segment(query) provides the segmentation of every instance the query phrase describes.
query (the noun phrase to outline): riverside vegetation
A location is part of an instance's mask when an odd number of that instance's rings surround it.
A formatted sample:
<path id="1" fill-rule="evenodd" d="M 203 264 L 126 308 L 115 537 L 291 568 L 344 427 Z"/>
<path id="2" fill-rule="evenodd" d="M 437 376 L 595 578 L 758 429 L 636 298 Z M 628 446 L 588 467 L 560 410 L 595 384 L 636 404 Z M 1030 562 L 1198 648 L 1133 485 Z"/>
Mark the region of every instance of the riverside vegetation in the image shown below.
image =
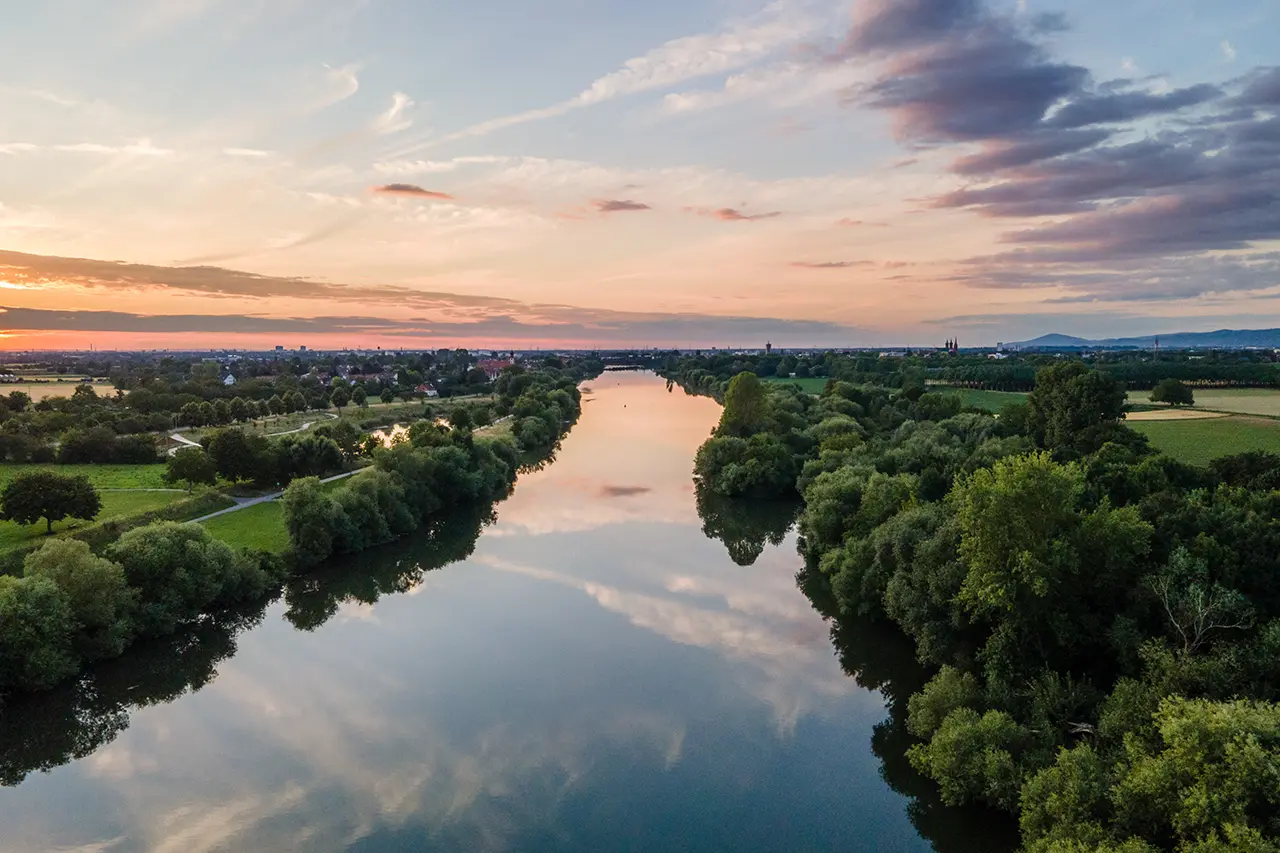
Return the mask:
<path id="1" fill-rule="evenodd" d="M 435 529 L 464 511 L 491 506 L 509 493 L 522 466 L 549 454 L 580 414 L 579 369 L 550 367 L 532 373 L 512 368 L 496 382 L 497 410 L 513 417 L 510 432 L 497 437 L 476 437 L 470 428 L 478 416 L 455 416 L 450 427 L 425 420 L 411 426 L 406 440 L 384 449 L 378 442 L 359 441 L 341 424 L 305 437 L 289 436 L 274 443 L 233 429 L 215 434 L 206 442 L 207 450 L 187 451 L 171 469 L 172 479 L 194 484 L 216 473 L 233 480 L 292 481 L 282 500 L 291 549 L 283 556 L 231 548 L 200 525 L 163 522 L 136 527 L 110 542 L 52 539 L 24 557 L 20 576 L 0 575 L 0 692 L 44 690 L 77 674 L 87 664 L 115 657 L 140 640 L 164 637 L 225 611 L 253 607 L 277 592 L 290 576 L 313 569 L 332 554 L 352 553 L 391 541 L 419 528 Z M 356 454 L 370 457 L 373 465 L 332 491 L 324 491 L 314 476 Z M 84 478 L 62 478 L 72 480 L 81 504 L 97 496 Z M 18 497 L 31 485 L 27 479 L 59 475 L 36 474 L 17 479 L 8 487 Z M 37 521 L 36 507 L 20 513 L 16 502 L 12 516 L 20 520 Z M 89 507 L 75 510 L 91 516 Z"/>
<path id="2" fill-rule="evenodd" d="M 959 396 L 868 387 L 832 380 L 818 397 L 743 372 L 724 383 L 708 359 L 693 357 L 668 365 L 668 380 L 724 401 L 721 423 L 695 457 L 698 490 L 720 498 L 801 496 L 802 583 L 813 600 L 831 599 L 831 613 L 845 626 L 881 623 L 896 626 L 935 675 L 906 702 L 907 756 L 917 771 L 935 782 L 944 803 L 999 809 L 1017 817 L 1027 853 L 1247 853 L 1280 849 L 1280 501 L 1280 456 L 1255 452 L 1220 458 L 1201 468 L 1154 453 L 1144 437 L 1122 424 L 1126 390 L 1114 376 L 1071 361 L 1040 369 L 1026 403 L 1006 407 L 999 418 L 963 408 Z"/>

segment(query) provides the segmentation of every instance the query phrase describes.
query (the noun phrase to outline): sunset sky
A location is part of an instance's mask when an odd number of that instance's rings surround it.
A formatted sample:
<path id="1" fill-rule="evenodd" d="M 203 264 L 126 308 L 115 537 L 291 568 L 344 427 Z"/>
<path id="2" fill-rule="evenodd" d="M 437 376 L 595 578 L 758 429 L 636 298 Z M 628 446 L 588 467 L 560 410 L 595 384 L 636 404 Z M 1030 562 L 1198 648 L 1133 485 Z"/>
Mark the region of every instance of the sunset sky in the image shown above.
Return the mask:
<path id="1" fill-rule="evenodd" d="M 348 347 L 702 345 L 850 346 L 1013 341 L 1052 331 L 1089 336 L 1280 326 L 1280 7 L 1270 0 L 839 0 L 112 0 L 0 0 L 0 331 L 0 348 Z"/>

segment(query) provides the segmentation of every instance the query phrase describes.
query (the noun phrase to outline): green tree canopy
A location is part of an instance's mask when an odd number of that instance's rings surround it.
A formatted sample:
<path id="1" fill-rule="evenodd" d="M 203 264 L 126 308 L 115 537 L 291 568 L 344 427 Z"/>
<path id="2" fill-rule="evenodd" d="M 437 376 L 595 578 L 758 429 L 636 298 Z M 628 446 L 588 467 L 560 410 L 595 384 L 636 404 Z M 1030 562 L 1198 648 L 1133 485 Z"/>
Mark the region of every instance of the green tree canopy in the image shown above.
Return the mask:
<path id="1" fill-rule="evenodd" d="M 1049 450 L 1071 449 L 1086 453 L 1095 450 L 1109 438 L 1122 417 L 1126 400 L 1125 389 L 1113 376 L 1097 370 L 1091 370 L 1079 361 L 1067 361 L 1041 369 L 1037 374 L 1035 388 L 1028 397 L 1028 425 L 1038 443 Z"/>
<path id="2" fill-rule="evenodd" d="M 1184 405 L 1189 406 L 1194 405 L 1194 394 L 1192 388 L 1176 378 L 1167 378 L 1158 383 L 1150 395 L 1150 401 L 1158 403 L 1166 403 L 1175 407 Z"/>
<path id="3" fill-rule="evenodd" d="M 169 484 L 185 483 L 189 492 L 197 485 L 215 485 L 217 476 L 217 467 L 213 458 L 201 447 L 186 447 L 179 450 L 168 457 L 164 479 Z"/>
<path id="4" fill-rule="evenodd" d="M 46 520 L 47 532 L 52 533 L 52 524 L 69 517 L 91 521 L 101 510 L 101 501 L 97 491 L 84 475 L 69 476 L 50 471 L 36 471 L 19 474 L 0 492 L 0 518 L 22 524 L 33 524 L 42 518 Z"/>
<path id="5" fill-rule="evenodd" d="M 719 433 L 728 436 L 747 437 L 761 430 L 767 422 L 769 407 L 765 389 L 762 382 L 754 373 L 742 372 L 731 379 L 725 394 L 724 406 L 719 425 Z"/>

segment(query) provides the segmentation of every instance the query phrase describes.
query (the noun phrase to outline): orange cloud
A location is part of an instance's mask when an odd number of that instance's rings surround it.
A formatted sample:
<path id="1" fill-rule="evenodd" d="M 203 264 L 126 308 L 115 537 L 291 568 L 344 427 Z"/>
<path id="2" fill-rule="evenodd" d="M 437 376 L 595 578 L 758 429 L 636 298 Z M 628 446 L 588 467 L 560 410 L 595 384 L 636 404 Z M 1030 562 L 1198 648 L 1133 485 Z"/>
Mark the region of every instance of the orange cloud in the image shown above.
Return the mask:
<path id="1" fill-rule="evenodd" d="M 373 193 L 392 195 L 400 195 L 451 201 L 455 200 L 454 196 L 444 193 L 428 190 L 416 185 L 401 183 L 393 183 L 372 188 Z"/>
<path id="2" fill-rule="evenodd" d="M 782 215 L 780 211 L 775 211 L 757 214 L 746 214 L 734 208 L 722 208 L 718 209 L 686 207 L 685 211 L 699 215 L 717 219 L 728 222 L 747 222 L 775 218 Z"/>
<path id="3" fill-rule="evenodd" d="M 649 204 L 627 200 L 599 199 L 593 202 L 597 211 L 606 214 L 616 212 L 631 212 L 652 210 Z"/>
<path id="4" fill-rule="evenodd" d="M 862 260 L 864 261 L 828 261 L 822 262 L 794 261 L 789 265 L 798 268 L 821 270 L 832 269 L 840 269 L 858 266 L 871 266 L 874 262 Z"/>

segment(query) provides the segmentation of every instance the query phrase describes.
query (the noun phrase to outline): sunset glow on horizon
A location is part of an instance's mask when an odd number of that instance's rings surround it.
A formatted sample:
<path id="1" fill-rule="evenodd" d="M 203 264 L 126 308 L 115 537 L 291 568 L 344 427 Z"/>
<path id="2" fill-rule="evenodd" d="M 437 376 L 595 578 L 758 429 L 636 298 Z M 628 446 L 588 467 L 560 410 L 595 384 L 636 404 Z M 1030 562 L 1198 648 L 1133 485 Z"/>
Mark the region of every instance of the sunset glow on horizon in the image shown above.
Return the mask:
<path id="1" fill-rule="evenodd" d="M 975 346 L 1057 332 L 1094 337 L 1280 325 L 1280 7 L 1249 0 L 1049 3 L 1045 0 L 730 0 L 427 4 L 412 0 L 53 0 L 6 9 L 0 107 L 0 349 L 388 348 L 530 348 L 921 345 L 953 337 Z"/>

